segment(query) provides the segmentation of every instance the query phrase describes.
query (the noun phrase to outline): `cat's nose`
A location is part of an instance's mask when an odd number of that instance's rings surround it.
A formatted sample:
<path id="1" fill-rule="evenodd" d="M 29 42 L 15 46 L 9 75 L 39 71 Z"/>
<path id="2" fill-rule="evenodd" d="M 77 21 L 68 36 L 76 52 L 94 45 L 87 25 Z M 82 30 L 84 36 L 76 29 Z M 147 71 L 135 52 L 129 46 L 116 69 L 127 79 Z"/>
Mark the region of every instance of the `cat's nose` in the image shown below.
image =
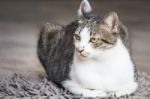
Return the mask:
<path id="1" fill-rule="evenodd" d="M 84 47 L 80 47 L 76 49 L 78 50 L 77 51 L 81 53 L 82 52 L 84 51 Z"/>
<path id="2" fill-rule="evenodd" d="M 85 50 L 81 50 L 77 49 L 78 52 L 81 53 Z"/>

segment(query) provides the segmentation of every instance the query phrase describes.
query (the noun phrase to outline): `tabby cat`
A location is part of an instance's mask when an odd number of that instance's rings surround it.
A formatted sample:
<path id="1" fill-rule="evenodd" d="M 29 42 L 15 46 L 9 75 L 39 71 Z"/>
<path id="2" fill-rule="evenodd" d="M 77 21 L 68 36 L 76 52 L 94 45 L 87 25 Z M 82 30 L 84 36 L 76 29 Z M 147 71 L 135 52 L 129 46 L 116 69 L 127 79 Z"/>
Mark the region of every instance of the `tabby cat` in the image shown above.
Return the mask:
<path id="1" fill-rule="evenodd" d="M 60 25 L 58 25 L 47 23 L 42 30 L 40 36 L 38 44 L 38 54 L 41 61 L 48 75 L 48 78 L 54 82 L 62 85 L 65 89 L 69 90 L 72 94 L 82 95 L 85 97 L 106 97 L 110 95 L 115 95 L 118 97 L 125 95 L 129 95 L 133 93 L 137 89 L 138 85 L 136 78 L 136 68 L 133 63 L 131 59 L 128 47 L 129 46 L 128 41 L 128 36 L 127 31 L 125 27 L 119 20 L 116 12 L 109 12 L 106 16 L 102 17 L 92 14 L 92 8 L 87 0 L 83 0 L 79 8 L 78 13 L 78 19 L 70 24 L 64 27 Z"/>

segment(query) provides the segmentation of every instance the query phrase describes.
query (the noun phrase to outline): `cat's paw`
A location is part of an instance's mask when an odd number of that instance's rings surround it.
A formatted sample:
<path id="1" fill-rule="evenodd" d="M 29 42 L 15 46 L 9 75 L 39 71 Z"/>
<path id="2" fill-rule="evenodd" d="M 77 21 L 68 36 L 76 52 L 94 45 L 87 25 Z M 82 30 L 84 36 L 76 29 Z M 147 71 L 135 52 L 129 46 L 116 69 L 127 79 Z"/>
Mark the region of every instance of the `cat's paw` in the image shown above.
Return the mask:
<path id="1" fill-rule="evenodd" d="M 130 95 L 125 93 L 127 92 L 123 91 L 119 91 L 119 92 L 110 93 L 109 92 L 108 97 L 128 97 Z"/>
<path id="2" fill-rule="evenodd" d="M 107 93 L 99 90 L 90 90 L 92 91 L 87 91 L 82 94 L 83 97 L 89 97 L 93 98 L 100 97 L 107 97 Z"/>
<path id="3" fill-rule="evenodd" d="M 121 90 L 119 91 L 113 92 L 108 94 L 109 97 L 123 97 L 121 96 L 126 97 L 127 97 L 133 93 L 135 91 L 129 90 Z"/>
<path id="4" fill-rule="evenodd" d="M 128 96 L 135 92 L 138 86 L 138 84 L 136 83 L 131 83 L 129 84 L 125 86 L 124 85 L 124 89 L 116 91 L 116 92 L 109 93 L 109 96 L 121 97 L 122 96 Z"/>
<path id="5" fill-rule="evenodd" d="M 127 96 L 131 95 L 131 91 L 127 90 L 123 90 L 125 91 L 119 91 L 112 93 L 109 94 L 109 97 L 123 97 L 121 96 L 125 97 L 129 97 Z"/>

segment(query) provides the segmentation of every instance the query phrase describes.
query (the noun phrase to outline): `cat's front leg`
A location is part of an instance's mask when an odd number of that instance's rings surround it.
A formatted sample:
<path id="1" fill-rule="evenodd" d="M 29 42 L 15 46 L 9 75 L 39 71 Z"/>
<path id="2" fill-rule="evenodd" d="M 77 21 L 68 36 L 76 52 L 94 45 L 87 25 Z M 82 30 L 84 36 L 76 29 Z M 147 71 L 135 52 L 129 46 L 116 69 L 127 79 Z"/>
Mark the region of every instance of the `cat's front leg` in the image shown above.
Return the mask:
<path id="1" fill-rule="evenodd" d="M 64 88 L 68 90 L 72 93 L 76 95 L 82 95 L 84 97 L 93 97 L 91 98 L 100 97 L 107 97 L 107 93 L 103 91 L 99 90 L 93 90 L 84 88 L 78 84 L 70 80 L 67 80 L 62 83 L 62 84 Z"/>

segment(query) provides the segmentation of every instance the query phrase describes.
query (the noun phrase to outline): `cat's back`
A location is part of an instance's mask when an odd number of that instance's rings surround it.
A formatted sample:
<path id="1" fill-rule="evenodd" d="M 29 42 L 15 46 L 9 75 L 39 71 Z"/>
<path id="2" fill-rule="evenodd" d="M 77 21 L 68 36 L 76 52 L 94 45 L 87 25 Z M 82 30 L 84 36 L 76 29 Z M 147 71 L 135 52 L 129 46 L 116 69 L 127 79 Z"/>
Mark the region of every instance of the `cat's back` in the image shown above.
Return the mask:
<path id="1" fill-rule="evenodd" d="M 39 36 L 37 49 L 37 53 L 41 62 L 44 67 L 46 67 L 48 64 L 48 53 L 53 53 L 48 51 L 50 51 L 50 48 L 52 52 L 52 49 L 56 46 L 53 46 L 58 44 L 56 44 L 58 40 L 58 35 L 61 30 L 63 27 L 60 25 L 58 25 L 50 23 L 46 23 L 41 29 Z M 50 42 L 51 44 L 48 43 Z"/>
<path id="2" fill-rule="evenodd" d="M 72 22 L 72 23 L 64 27 L 61 25 L 49 23 L 45 24 L 43 28 L 41 30 L 39 37 L 37 49 L 37 53 L 41 62 L 43 66 L 44 67 L 49 79 L 57 83 L 57 82 L 61 82 L 63 80 L 67 78 L 67 73 L 69 69 L 69 64 L 70 64 L 72 60 L 74 47 L 73 46 L 73 38 L 72 40 L 73 34 L 77 26 L 77 24 L 76 22 Z"/>

